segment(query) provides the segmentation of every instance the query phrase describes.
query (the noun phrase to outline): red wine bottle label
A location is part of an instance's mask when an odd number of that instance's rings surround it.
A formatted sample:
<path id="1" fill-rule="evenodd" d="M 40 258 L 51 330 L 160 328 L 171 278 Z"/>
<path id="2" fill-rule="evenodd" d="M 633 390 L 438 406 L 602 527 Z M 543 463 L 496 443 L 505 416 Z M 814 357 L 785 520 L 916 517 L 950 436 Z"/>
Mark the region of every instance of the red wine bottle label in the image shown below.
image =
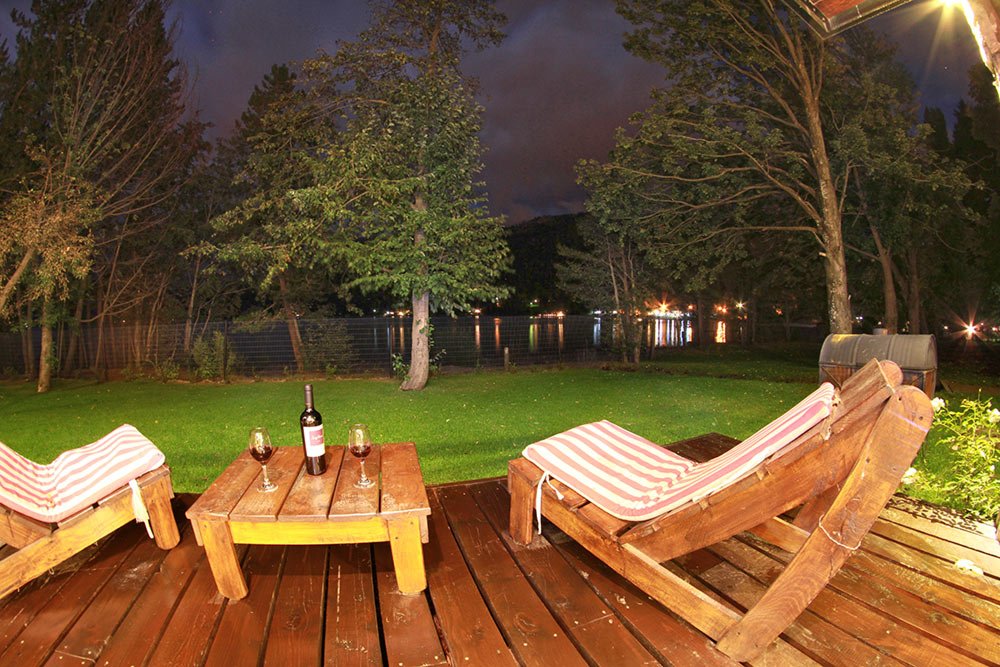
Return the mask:
<path id="1" fill-rule="evenodd" d="M 325 451 L 323 425 L 316 426 L 307 426 L 302 428 L 304 439 L 306 456 L 310 457 L 323 456 Z"/>

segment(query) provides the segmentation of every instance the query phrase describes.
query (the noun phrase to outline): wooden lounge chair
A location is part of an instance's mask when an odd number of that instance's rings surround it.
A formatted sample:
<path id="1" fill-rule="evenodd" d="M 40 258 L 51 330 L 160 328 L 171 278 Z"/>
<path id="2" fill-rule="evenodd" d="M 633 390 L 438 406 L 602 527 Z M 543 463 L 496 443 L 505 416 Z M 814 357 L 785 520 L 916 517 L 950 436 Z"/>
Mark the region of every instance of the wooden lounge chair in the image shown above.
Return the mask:
<path id="1" fill-rule="evenodd" d="M 145 518 L 159 547 L 169 550 L 179 542 L 179 532 L 169 503 L 173 495 L 169 469 L 165 466 L 162 453 L 133 427 L 125 425 L 91 445 L 64 453 L 49 465 L 40 465 L 26 459 L 0 443 L 0 540 L 15 550 L 0 561 L 0 599 L 129 522 Z"/>
<path id="2" fill-rule="evenodd" d="M 612 568 L 716 641 L 717 649 L 739 661 L 752 660 L 770 645 L 804 610 L 857 547 L 895 490 L 923 441 L 933 416 L 929 400 L 918 388 L 900 385 L 902 373 L 895 363 L 872 361 L 845 383 L 828 416 L 741 477 L 699 499 L 683 503 L 652 519 L 630 522 L 615 517 L 563 484 L 545 483 L 544 471 L 523 457 L 509 463 L 508 485 L 511 496 L 510 533 L 514 540 L 525 545 L 532 540 L 536 492 L 542 515 Z M 755 606 L 741 615 L 684 581 L 660 563 L 718 542 L 747 530 L 796 555 Z M 801 508 L 792 522 L 780 516 L 797 507 Z"/>

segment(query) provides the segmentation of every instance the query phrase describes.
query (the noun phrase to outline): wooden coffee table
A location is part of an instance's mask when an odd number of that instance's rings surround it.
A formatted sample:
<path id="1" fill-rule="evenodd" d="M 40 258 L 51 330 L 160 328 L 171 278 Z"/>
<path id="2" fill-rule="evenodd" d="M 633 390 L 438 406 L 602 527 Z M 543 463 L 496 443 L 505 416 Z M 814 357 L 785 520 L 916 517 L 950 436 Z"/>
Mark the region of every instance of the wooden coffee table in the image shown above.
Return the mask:
<path id="1" fill-rule="evenodd" d="M 219 592 L 231 600 L 246 597 L 248 590 L 237 556 L 234 544 L 314 545 L 389 541 L 399 590 L 412 595 L 427 588 L 421 544 L 428 541 L 427 520 L 430 510 L 414 443 L 375 445 L 366 461 L 367 476 L 381 482 L 365 490 L 354 486 L 360 475 L 359 461 L 342 446 L 326 447 L 327 471 L 320 477 L 305 474 L 303 447 L 277 447 L 268 467 L 269 477 L 279 488 L 267 494 L 258 490 L 262 477 L 261 466 L 244 450 L 186 512 L 194 528 L 198 543 L 204 546 Z"/>

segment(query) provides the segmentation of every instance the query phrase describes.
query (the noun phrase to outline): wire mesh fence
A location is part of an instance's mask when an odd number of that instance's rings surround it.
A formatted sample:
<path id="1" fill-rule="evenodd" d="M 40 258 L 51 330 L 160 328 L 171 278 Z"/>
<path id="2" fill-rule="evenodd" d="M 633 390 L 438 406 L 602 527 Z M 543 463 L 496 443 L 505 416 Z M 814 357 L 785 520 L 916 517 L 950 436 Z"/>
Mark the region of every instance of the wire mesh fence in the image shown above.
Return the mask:
<path id="1" fill-rule="evenodd" d="M 227 379 L 231 376 L 272 376 L 305 372 L 331 375 L 364 373 L 391 374 L 409 361 L 412 321 L 409 317 L 388 317 L 276 320 L 261 322 L 208 322 L 195 325 L 175 324 L 58 326 L 55 332 L 52 357 L 56 371 L 63 376 L 89 374 L 162 379 Z M 615 315 L 497 316 L 432 317 L 432 364 L 470 368 L 601 361 L 620 357 L 621 335 Z M 39 364 L 40 332 L 36 329 L 0 333 L 0 377 L 34 377 Z M 656 358 L 659 349 L 689 346 L 695 341 L 696 318 L 687 315 L 680 317 L 646 317 L 643 322 L 643 357 Z M 789 327 L 773 323 L 757 325 L 755 337 L 758 342 L 789 340 L 821 341 L 823 331 L 815 325 Z M 712 319 L 705 323 L 704 341 L 713 343 L 747 342 L 746 319 Z"/>
<path id="2" fill-rule="evenodd" d="M 86 370 L 109 371 L 171 379 L 181 376 L 205 379 L 233 375 L 256 376 L 309 371 L 329 374 L 394 372 L 394 365 L 408 361 L 412 322 L 409 317 L 386 317 L 283 320 L 253 323 L 211 322 L 196 325 L 170 324 L 63 327 L 56 331 L 53 357 L 61 374 L 70 375 Z M 565 316 L 473 316 L 432 318 L 432 358 L 438 365 L 474 367 L 596 361 L 613 357 L 618 337 L 615 319 L 609 316 L 569 315 Z M 0 371 L 5 375 L 31 375 L 37 367 L 40 333 L 36 330 L 0 334 Z M 683 346 L 692 340 L 691 320 L 649 318 L 646 323 L 647 348 Z"/>

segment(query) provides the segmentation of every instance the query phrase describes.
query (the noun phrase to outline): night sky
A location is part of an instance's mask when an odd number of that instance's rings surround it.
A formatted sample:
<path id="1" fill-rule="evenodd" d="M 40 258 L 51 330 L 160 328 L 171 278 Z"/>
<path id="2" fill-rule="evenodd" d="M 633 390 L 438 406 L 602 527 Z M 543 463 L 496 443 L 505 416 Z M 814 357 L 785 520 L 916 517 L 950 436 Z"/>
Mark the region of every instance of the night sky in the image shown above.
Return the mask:
<path id="1" fill-rule="evenodd" d="M 497 7 L 508 16 L 507 37 L 500 47 L 467 56 L 467 71 L 480 79 L 485 115 L 482 139 L 487 149 L 485 175 L 492 209 L 514 223 L 540 215 L 581 211 L 583 192 L 575 184 L 574 165 L 579 158 L 603 158 L 611 147 L 614 129 L 625 124 L 630 114 L 646 106 L 650 89 L 662 81 L 659 69 L 627 54 L 620 44 L 629 25 L 615 13 L 613 0 L 498 0 Z M 367 4 L 361 0 L 174 0 L 170 15 L 179 22 L 178 56 L 187 64 L 201 118 L 214 123 L 213 137 L 228 134 L 254 88 L 273 63 L 295 62 L 312 56 L 320 49 L 334 51 L 338 40 L 353 39 L 367 22 Z M 942 22 L 936 0 L 919 0 L 867 23 L 900 42 L 900 54 L 921 89 L 925 105 L 941 107 L 950 119 L 957 102 L 966 93 L 966 71 L 978 58 L 977 47 L 961 16 L 952 9 L 954 20 Z M 1 1 L 0 34 L 14 40 L 9 15 L 11 7 L 27 8 L 30 1 Z"/>

